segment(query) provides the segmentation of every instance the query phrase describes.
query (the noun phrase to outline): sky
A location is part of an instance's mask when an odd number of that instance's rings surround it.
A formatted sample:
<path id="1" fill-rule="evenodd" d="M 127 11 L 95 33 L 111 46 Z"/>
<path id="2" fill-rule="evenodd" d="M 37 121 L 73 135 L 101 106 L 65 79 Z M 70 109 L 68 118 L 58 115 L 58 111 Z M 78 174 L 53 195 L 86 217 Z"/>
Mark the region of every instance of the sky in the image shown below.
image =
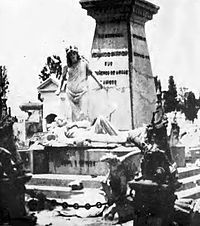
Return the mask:
<path id="1" fill-rule="evenodd" d="M 0 65 L 6 65 L 8 72 L 8 78 L 10 83 L 9 90 L 9 98 L 8 103 L 12 109 L 14 115 L 20 114 L 19 105 L 24 102 L 33 101 L 37 101 L 37 88 L 39 84 L 39 79 L 38 75 L 44 66 L 47 57 L 53 54 L 60 56 L 63 62 L 65 62 L 65 47 L 69 44 L 74 44 L 78 46 L 81 54 L 89 59 L 95 26 L 95 20 L 88 16 L 86 10 L 82 9 L 79 0 L 0 0 L 0 25 L 1 29 L 0 42 Z M 198 94 L 200 90 L 199 73 L 200 46 L 199 42 L 200 38 L 200 0 L 150 0 L 161 8 L 152 20 L 146 23 L 146 34 L 150 57 L 154 76 L 158 75 L 162 82 L 164 88 L 167 87 L 169 75 L 173 75 L 177 86 L 186 86 L 191 90 Z"/>

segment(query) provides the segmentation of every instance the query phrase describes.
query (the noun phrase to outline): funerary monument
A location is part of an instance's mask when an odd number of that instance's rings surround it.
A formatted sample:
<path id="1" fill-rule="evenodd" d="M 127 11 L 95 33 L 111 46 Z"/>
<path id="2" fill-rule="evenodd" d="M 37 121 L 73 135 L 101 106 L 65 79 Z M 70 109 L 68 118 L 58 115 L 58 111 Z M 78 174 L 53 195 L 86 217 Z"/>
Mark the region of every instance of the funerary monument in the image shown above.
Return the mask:
<path id="1" fill-rule="evenodd" d="M 101 113 L 103 105 L 114 106 L 110 120 L 119 130 L 126 130 L 138 127 L 143 125 L 143 123 L 150 123 L 153 110 L 155 110 L 156 95 L 154 82 L 145 31 L 145 24 L 147 21 L 152 19 L 153 15 L 157 13 L 159 7 L 149 2 L 142 0 L 80 0 L 80 3 L 83 8 L 87 10 L 87 14 L 96 20 L 96 25 L 91 53 L 91 64 L 100 82 L 107 88 L 104 92 L 100 92 L 98 97 L 94 96 L 94 97 L 98 103 L 96 111 Z"/>

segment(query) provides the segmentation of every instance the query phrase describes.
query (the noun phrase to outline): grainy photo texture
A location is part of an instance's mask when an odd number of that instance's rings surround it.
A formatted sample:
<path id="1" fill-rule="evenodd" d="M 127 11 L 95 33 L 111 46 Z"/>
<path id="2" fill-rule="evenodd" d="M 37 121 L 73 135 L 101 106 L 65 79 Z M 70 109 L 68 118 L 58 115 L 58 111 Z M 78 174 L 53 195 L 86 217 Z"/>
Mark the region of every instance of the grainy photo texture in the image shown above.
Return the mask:
<path id="1" fill-rule="evenodd" d="M 155 0 L 21 0 L 0 0 L 0 25 L 1 29 L 0 44 L 0 225 L 21 226 L 105 225 L 142 226 L 200 226 L 200 87 L 198 82 L 200 49 L 198 41 L 200 37 L 200 28 L 198 24 L 200 17 L 200 1 Z"/>

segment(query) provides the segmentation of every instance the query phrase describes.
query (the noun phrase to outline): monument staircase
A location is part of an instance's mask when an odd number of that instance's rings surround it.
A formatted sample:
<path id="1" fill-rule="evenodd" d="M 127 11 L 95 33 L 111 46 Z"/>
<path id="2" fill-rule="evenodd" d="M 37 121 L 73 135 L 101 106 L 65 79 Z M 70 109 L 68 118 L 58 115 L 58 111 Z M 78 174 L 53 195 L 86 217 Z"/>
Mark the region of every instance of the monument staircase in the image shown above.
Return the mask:
<path id="1" fill-rule="evenodd" d="M 73 183 L 77 186 L 82 183 L 83 187 L 82 192 L 86 191 L 95 191 L 99 190 L 101 186 L 101 182 L 106 176 L 96 176 L 96 177 L 88 175 L 81 175 L 47 174 L 34 174 L 31 180 L 26 186 L 28 191 L 32 190 L 36 192 L 41 192 L 47 196 L 48 198 L 67 199 L 73 194 L 77 193 L 77 190 L 73 191 L 69 185 Z M 178 167 L 179 176 L 179 180 L 183 185 L 178 189 L 176 193 L 179 198 L 191 198 L 195 199 L 200 198 L 200 167 L 191 164 L 184 167 Z"/>
<path id="2" fill-rule="evenodd" d="M 179 198 L 191 198 L 195 199 L 200 198 L 200 167 L 198 166 L 193 165 L 189 165 L 185 167 L 180 167 L 178 168 L 179 176 L 179 182 L 183 183 L 182 184 L 182 185 L 178 190 L 176 193 Z"/>
<path id="3" fill-rule="evenodd" d="M 83 192 L 86 190 L 88 191 L 93 190 L 98 190 L 101 186 L 101 182 L 104 178 L 104 176 L 101 176 L 93 177 L 89 175 L 74 175 L 54 174 L 34 174 L 30 182 L 26 185 L 26 189 L 29 191 L 34 191 L 37 193 L 41 192 L 47 196 L 47 198 L 60 199 L 67 199 L 71 197 L 71 195 L 76 194 L 77 190 L 73 190 L 70 186 L 72 182 L 75 186 L 83 185 L 83 189 L 78 190 L 80 192 L 78 193 Z"/>

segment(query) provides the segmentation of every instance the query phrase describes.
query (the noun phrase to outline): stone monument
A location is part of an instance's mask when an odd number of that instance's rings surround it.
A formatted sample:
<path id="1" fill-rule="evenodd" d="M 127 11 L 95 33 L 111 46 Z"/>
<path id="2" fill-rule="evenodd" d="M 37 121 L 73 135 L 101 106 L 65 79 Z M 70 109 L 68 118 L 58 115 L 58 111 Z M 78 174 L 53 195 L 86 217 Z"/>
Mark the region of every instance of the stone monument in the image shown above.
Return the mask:
<path id="1" fill-rule="evenodd" d="M 144 0 L 80 0 L 80 3 L 83 8 L 87 10 L 87 14 L 96 20 L 96 26 L 91 53 L 91 64 L 93 69 L 96 73 L 100 82 L 107 88 L 105 92 L 100 92 L 98 96 L 93 95 L 98 101 L 97 111 L 101 112 L 99 108 L 103 105 L 116 105 L 110 120 L 118 129 L 123 130 L 132 129 L 141 126 L 145 123 L 150 123 L 152 117 L 152 113 L 155 109 L 156 95 L 154 79 L 152 72 L 145 32 L 145 24 L 147 21 L 152 19 L 153 15 L 157 13 L 159 7 L 151 3 Z"/>

